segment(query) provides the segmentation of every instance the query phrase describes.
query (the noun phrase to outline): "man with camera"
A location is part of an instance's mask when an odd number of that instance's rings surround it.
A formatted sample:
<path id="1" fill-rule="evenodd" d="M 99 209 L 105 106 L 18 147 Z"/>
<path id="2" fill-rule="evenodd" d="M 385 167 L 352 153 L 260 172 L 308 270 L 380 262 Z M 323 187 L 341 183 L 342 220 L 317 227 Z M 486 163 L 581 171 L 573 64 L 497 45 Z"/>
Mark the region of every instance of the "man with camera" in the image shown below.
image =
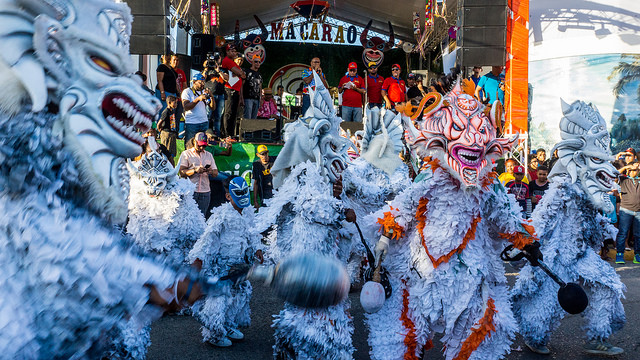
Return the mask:
<path id="1" fill-rule="evenodd" d="M 208 143 L 207 135 L 203 132 L 195 133 L 194 146 L 185 151 L 181 154 L 179 162 L 180 166 L 179 171 L 179 175 L 187 178 L 197 185 L 194 194 L 194 199 L 205 217 L 211 198 L 211 193 L 209 175 L 215 178 L 218 174 L 217 167 L 213 155 L 205 150 Z"/>
<path id="2" fill-rule="evenodd" d="M 184 114 L 185 120 L 185 144 L 197 133 L 206 131 L 208 127 L 208 120 L 206 107 L 215 108 L 215 104 L 211 99 L 211 94 L 209 90 L 205 88 L 205 77 L 201 74 L 195 74 L 192 81 L 192 86 L 186 89 L 182 93 L 182 100 L 185 112 Z"/>
<path id="3" fill-rule="evenodd" d="M 205 87 L 213 95 L 214 108 L 208 107 L 208 113 L 209 127 L 213 130 L 216 135 L 221 136 L 220 127 L 224 111 L 225 93 L 225 83 L 228 79 L 228 75 L 224 73 L 220 70 L 220 64 L 222 59 L 220 53 L 216 52 L 215 53 L 207 55 L 207 59 L 203 65 L 204 69 L 202 73 L 205 78 Z"/>

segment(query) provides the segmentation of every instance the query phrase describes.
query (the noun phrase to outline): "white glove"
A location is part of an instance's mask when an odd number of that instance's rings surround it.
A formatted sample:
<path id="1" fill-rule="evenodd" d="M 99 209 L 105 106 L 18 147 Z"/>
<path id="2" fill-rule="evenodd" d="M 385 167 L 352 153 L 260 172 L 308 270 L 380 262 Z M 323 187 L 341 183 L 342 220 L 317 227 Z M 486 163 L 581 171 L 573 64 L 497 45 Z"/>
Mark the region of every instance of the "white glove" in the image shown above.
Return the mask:
<path id="1" fill-rule="evenodd" d="M 376 245 L 374 250 L 374 254 L 376 263 L 371 265 L 373 269 L 374 268 L 384 260 L 384 258 L 388 252 L 389 248 L 390 239 L 386 236 L 382 235 Z"/>

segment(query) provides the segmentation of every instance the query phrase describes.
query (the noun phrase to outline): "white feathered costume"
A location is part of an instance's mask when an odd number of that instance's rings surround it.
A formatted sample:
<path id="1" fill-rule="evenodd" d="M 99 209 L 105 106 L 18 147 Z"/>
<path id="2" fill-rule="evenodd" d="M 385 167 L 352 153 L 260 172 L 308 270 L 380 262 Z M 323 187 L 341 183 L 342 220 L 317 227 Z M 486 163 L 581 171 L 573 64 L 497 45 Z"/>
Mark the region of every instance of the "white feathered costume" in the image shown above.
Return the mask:
<path id="1" fill-rule="evenodd" d="M 350 245 L 339 241 L 338 232 L 344 218 L 342 202 L 332 196 L 332 182 L 339 178 L 347 160 L 347 151 L 351 143 L 340 136 L 338 127 L 341 120 L 335 115 L 330 96 L 320 79 L 316 78 L 316 90 L 311 92 L 311 106 L 304 118 L 285 127 L 285 144 L 272 169 L 277 190 L 267 207 L 260 209 L 260 222 L 267 225 L 275 224 L 276 237 L 270 245 L 269 254 L 276 262 L 287 256 L 293 256 L 297 254 L 314 253 L 338 257 L 344 263 L 350 252 Z M 281 359 L 351 359 L 354 350 L 351 340 L 353 327 L 349 312 L 349 304 L 346 300 L 339 304 L 325 309 L 304 309 L 285 302 L 285 307 L 274 319 L 275 336 L 274 355 Z"/>
<path id="2" fill-rule="evenodd" d="M 144 155 L 138 162 L 128 165 L 131 175 L 129 201 L 129 220 L 127 226 L 127 231 L 138 245 L 145 251 L 168 256 L 172 262 L 189 264 L 187 257 L 196 240 L 201 236 L 205 228 L 205 220 L 193 197 L 195 185 L 187 179 L 181 179 L 177 177 L 177 168 L 173 168 L 165 157 L 156 151 Z"/>
<path id="3" fill-rule="evenodd" d="M 486 165 L 513 145 L 514 140 L 496 138 L 497 104 L 493 107 L 488 117 L 482 104 L 461 89 L 459 82 L 445 97 L 435 93 L 427 94 L 435 102 L 424 111 L 424 119 L 418 123 L 419 131 L 406 116 L 407 141 L 420 156 L 431 155 L 437 159 L 424 159 L 429 166 L 422 170 L 411 187 L 397 196 L 390 206 L 367 219 L 370 225 L 380 225 L 383 236 L 375 248 L 378 255 L 385 252 L 384 242 L 391 241 L 382 265 L 389 270 L 393 292 L 379 312 L 366 315 L 372 359 L 381 360 L 421 359 L 424 350 L 430 349 L 435 332 L 443 333 L 445 359 L 499 359 L 508 351 L 517 326 L 510 309 L 506 279 L 499 255 L 507 240 L 522 248 L 533 241 L 533 230 L 523 222 L 518 205 L 512 196 L 508 196 Z M 369 236 L 374 236 L 370 226 Z"/>
<path id="4" fill-rule="evenodd" d="M 109 336 L 129 318 L 145 321 L 161 314 L 160 308 L 148 305 L 151 284 L 161 289 L 169 287 L 176 279 L 175 272 L 156 261 L 138 254 L 113 226 L 125 222 L 127 211 L 128 175 L 123 159 L 138 155 L 143 140 L 137 132 L 147 130 L 160 106 L 159 101 L 148 94 L 135 76 L 128 49 L 132 17 L 126 5 L 106 0 L 0 0 L 0 40 L 5 48 L 0 53 L 0 81 L 6 94 L 0 101 L 0 285 L 0 357 L 10 359 L 99 359 L 111 343 Z"/>
<path id="5" fill-rule="evenodd" d="M 225 203 L 216 209 L 208 221 L 204 232 L 189 254 L 189 261 L 193 263 L 197 259 L 202 260 L 204 274 L 218 277 L 227 273 L 230 266 L 243 263 L 249 264 L 253 262 L 254 253 L 258 250 L 262 250 L 261 235 L 257 230 L 253 207 L 244 208 L 240 214 L 231 203 Z M 246 280 L 236 285 L 229 285 L 227 293 L 216 296 L 209 296 L 193 305 L 193 312 L 203 325 L 202 329 L 203 341 L 217 342 L 226 336 L 228 328 L 246 327 L 250 325 L 250 299 L 253 286 Z"/>
<path id="6" fill-rule="evenodd" d="M 599 211 L 610 212 L 614 209 L 607 193 L 612 190 L 617 172 L 609 162 L 612 157 L 609 147 L 610 139 L 604 119 L 592 105 L 577 101 L 570 105 L 562 102 L 563 118 L 560 123 L 562 141 L 557 144 L 559 159 L 550 174 L 551 185 L 532 214 L 532 220 L 540 239 L 545 264 L 566 282 L 578 282 L 584 287 L 589 299 L 589 305 L 583 314 L 586 319 L 585 327 L 587 340 L 604 341 L 614 332 L 622 328 L 626 321 L 622 301 L 626 288 L 613 268 L 598 256 L 603 240 L 616 238 L 617 231 Z M 520 332 L 528 343 L 534 346 L 546 346 L 552 331 L 558 327 L 565 313 L 556 301 L 558 285 L 536 268 L 527 265 L 522 270 L 512 291 L 514 313 L 520 325 Z"/>

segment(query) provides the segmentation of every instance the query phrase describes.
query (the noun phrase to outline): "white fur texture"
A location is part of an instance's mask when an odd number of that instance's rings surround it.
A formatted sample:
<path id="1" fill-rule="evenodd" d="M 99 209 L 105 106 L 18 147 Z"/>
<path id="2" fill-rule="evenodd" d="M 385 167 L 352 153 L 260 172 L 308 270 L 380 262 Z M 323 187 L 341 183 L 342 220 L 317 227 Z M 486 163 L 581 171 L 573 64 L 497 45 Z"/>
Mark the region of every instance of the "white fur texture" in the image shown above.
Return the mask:
<path id="1" fill-rule="evenodd" d="M 617 231 L 602 215 L 595 210 L 588 196 L 581 188 L 579 183 L 573 184 L 569 176 L 557 176 L 532 214 L 532 220 L 542 244 L 541 250 L 543 254 L 545 264 L 566 282 L 576 282 L 584 287 L 589 299 L 589 305 L 583 314 L 585 321 L 584 329 L 588 340 L 599 339 L 606 339 L 613 333 L 622 328 L 626 320 L 621 300 L 624 296 L 626 288 L 613 268 L 599 257 L 598 253 L 604 239 L 614 239 Z M 557 300 L 557 292 L 560 287 L 540 270 L 527 264 L 522 270 L 512 291 L 513 309 L 520 326 L 520 331 L 527 341 L 535 345 L 546 345 L 552 332 L 560 325 L 560 321 L 565 315 Z"/>
<path id="2" fill-rule="evenodd" d="M 189 263 L 199 259 L 203 262 L 203 271 L 210 276 L 221 276 L 227 273 L 230 266 L 235 264 L 252 262 L 255 251 L 262 249 L 261 236 L 255 225 L 256 221 L 252 207 L 246 208 L 240 213 L 228 202 L 219 207 L 212 210 L 212 214 L 207 223 L 206 229 L 189 254 Z M 219 341 L 226 335 L 226 327 L 236 328 L 250 326 L 250 309 L 249 305 L 252 289 L 251 285 L 247 280 L 235 286 L 229 285 L 225 294 L 218 296 L 209 296 L 195 304 L 193 308 L 195 315 L 203 325 L 202 329 L 203 341 Z"/>
<path id="3" fill-rule="evenodd" d="M 344 263 L 349 253 L 349 245 L 342 246 L 338 233 L 343 216 L 342 202 L 332 196 L 332 186 L 321 174 L 317 166 L 309 161 L 296 166 L 273 197 L 268 207 L 260 209 L 260 228 L 265 228 L 269 224 L 276 224 L 276 236 L 270 245 L 270 255 L 276 263 L 286 257 L 307 253 L 314 253 L 338 257 Z M 349 313 L 349 304 L 347 300 L 337 305 L 322 310 L 303 309 L 287 303 L 282 311 L 274 317 L 275 340 L 274 354 L 282 354 L 289 359 L 351 359 L 354 350 L 351 340 L 353 326 Z"/>
<path id="4" fill-rule="evenodd" d="M 396 222 L 406 230 L 405 235 L 397 241 L 393 239 L 388 254 L 383 262 L 392 277 L 393 294 L 379 313 L 367 315 L 366 320 L 370 333 L 371 359 L 402 359 L 407 355 L 419 357 L 426 342 L 438 332 L 443 334 L 442 341 L 445 345 L 444 356 L 450 360 L 457 356 L 463 343 L 484 314 L 489 297 L 494 300 L 497 312 L 493 318 L 494 329 L 471 355 L 470 359 L 500 359 L 508 352 L 517 327 L 510 309 L 506 280 L 499 255 L 506 242 L 496 237 L 498 233 L 511 233 L 517 231 L 522 221 L 519 209 L 513 197 L 508 197 L 499 184 L 493 183 L 494 189 L 485 190 L 472 188 L 462 189 L 458 181 L 442 169 L 436 169 L 433 173 L 427 168 L 424 178 L 397 196 L 391 204 Z M 435 268 L 422 244 L 415 217 L 420 198 L 428 199 L 425 226 L 423 233 L 429 253 L 436 259 L 459 247 L 475 216 L 482 217 L 476 228 L 475 236 L 465 248 Z M 412 354 L 405 354 L 408 350 L 404 342 L 408 329 L 399 321 L 402 310 L 402 291 L 405 287 L 408 292 L 408 315 L 415 327 L 416 351 Z M 366 237 L 379 238 L 377 219 L 381 217 L 388 207 L 366 218 Z M 403 279 L 407 285 L 401 285 L 399 279 Z"/>

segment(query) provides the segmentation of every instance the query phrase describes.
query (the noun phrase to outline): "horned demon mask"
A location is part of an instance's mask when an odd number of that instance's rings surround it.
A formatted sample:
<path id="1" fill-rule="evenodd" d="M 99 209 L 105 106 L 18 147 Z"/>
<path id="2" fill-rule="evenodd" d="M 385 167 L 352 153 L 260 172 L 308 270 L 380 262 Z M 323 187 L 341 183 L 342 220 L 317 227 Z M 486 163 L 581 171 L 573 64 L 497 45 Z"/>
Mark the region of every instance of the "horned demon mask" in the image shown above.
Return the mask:
<path id="1" fill-rule="evenodd" d="M 367 38 L 369 30 L 373 21 L 370 20 L 361 34 L 360 41 L 364 49 L 362 54 L 362 58 L 365 68 L 378 68 L 382 63 L 384 59 L 384 52 L 392 48 L 394 44 L 394 35 L 393 28 L 390 22 L 388 23 L 389 27 L 389 41 L 387 42 L 378 37 Z"/>
<path id="2" fill-rule="evenodd" d="M 244 57 L 246 60 L 251 62 L 256 55 L 263 64 L 266 58 L 266 51 L 263 44 L 268 39 L 268 30 L 259 18 L 255 14 L 254 17 L 261 30 L 261 34 L 249 34 L 240 42 L 239 29 L 239 21 L 236 21 L 236 24 L 234 36 L 234 42 L 238 45 L 242 46 Z"/>
<path id="3" fill-rule="evenodd" d="M 316 89 L 310 89 L 311 106 L 301 120 L 285 125 L 284 132 L 285 145 L 277 157 L 272 169 L 274 187 L 278 188 L 284 181 L 294 166 L 309 160 L 316 163 L 322 174 L 327 177 L 330 182 L 336 182 L 349 161 L 348 151 L 350 147 L 356 148 L 353 143 L 340 135 L 340 129 L 339 125 L 342 119 L 336 115 L 331 96 L 316 72 L 313 72 Z"/>
<path id="4" fill-rule="evenodd" d="M 128 160 L 127 165 L 130 173 L 142 180 L 146 187 L 149 196 L 154 197 L 161 195 L 163 191 L 177 179 L 178 167 L 172 167 L 167 158 L 158 152 L 158 148 L 154 138 L 149 136 L 149 144 L 152 151 L 143 155 L 141 159 L 135 164 Z"/>
<path id="5" fill-rule="evenodd" d="M 128 175 L 122 158 L 130 158 L 139 155 L 144 140 L 139 133 L 148 131 L 160 107 L 160 102 L 144 90 L 139 77 L 133 75 L 134 69 L 129 53 L 129 40 L 132 19 L 129 8 L 124 4 L 106 0 L 0 0 L 0 39 L 6 44 L 11 44 L 11 50 L 0 53 L 0 78 L 4 82 L 17 83 L 17 93 L 0 101 L 0 110 L 16 113 L 28 105 L 34 113 L 43 110 L 47 104 L 57 105 L 60 117 L 53 131 L 64 140 L 65 148 L 73 154 L 80 174 L 80 179 L 88 194 L 88 206 L 109 220 L 120 222 L 126 219 L 127 207 L 125 201 L 128 191 Z"/>
<path id="6" fill-rule="evenodd" d="M 595 207 L 608 213 L 613 211 L 614 207 L 610 200 L 608 193 L 616 186 L 614 182 L 618 172 L 609 161 L 613 159 L 609 146 L 611 140 L 605 121 L 594 105 L 580 101 L 576 101 L 570 105 L 561 100 L 562 110 L 564 115 L 560 122 L 561 137 L 562 141 L 555 145 L 553 152 L 557 149 L 559 159 L 554 166 L 549 176 L 568 174 L 575 184 L 577 180 Z"/>
<path id="7" fill-rule="evenodd" d="M 422 101 L 424 105 L 430 98 L 435 101 L 425 109 L 423 119 L 417 122 L 417 128 L 409 117 L 403 117 L 406 129 L 405 136 L 407 142 L 420 157 L 430 155 L 440 158 L 442 164 L 454 177 L 458 179 L 463 187 L 478 187 L 482 178 L 490 169 L 487 165 L 491 164 L 493 160 L 499 158 L 514 145 L 517 139 L 517 135 L 511 139 L 497 138 L 497 122 L 501 115 L 501 109 L 499 103 L 495 102 L 491 108 L 487 108 L 470 94 L 463 92 L 459 78 L 452 90 L 443 96 L 438 93 L 433 92 L 426 95 Z"/>

